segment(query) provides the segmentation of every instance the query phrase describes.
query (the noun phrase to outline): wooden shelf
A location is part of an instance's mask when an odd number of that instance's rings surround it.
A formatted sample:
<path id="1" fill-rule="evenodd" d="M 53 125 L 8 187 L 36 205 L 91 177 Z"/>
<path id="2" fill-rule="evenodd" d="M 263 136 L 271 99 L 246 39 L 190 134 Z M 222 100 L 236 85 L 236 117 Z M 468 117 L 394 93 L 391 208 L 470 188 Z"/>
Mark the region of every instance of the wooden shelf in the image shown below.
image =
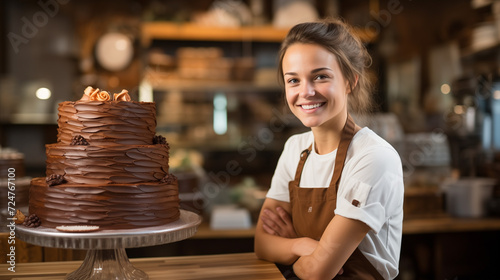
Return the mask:
<path id="1" fill-rule="evenodd" d="M 498 51 L 500 50 L 500 42 L 495 43 L 488 46 L 484 47 L 480 49 L 475 49 L 469 48 L 462 50 L 461 54 L 461 58 L 464 60 L 468 59 L 485 58 L 491 58 L 493 54 L 494 56 L 498 55 Z"/>
<path id="2" fill-rule="evenodd" d="M 245 92 L 250 91 L 256 91 L 260 92 L 265 91 L 281 91 L 282 89 L 277 82 L 275 83 L 267 83 L 255 81 L 245 81 L 223 80 L 203 80 L 181 79 L 173 79 L 169 77 L 169 74 L 155 73 L 151 73 L 144 76 L 145 80 L 156 90 L 167 91 L 171 90 L 190 91 L 197 91 L 201 90 L 206 91 L 216 91 L 220 90 L 227 91 L 241 91 Z"/>
<path id="3" fill-rule="evenodd" d="M 152 40 L 164 40 L 197 41 L 242 41 L 271 42 L 280 43 L 286 36 L 288 29 L 276 28 L 268 25 L 262 26 L 247 26 L 235 28 L 225 27 L 201 26 L 196 24 L 188 23 L 177 24 L 177 23 L 157 21 L 159 22 L 147 22 L 142 24 L 142 45 L 149 46 Z M 368 30 L 357 29 L 356 34 L 365 42 L 371 42 L 375 37 L 375 33 Z"/>
<path id="4" fill-rule="evenodd" d="M 244 27 L 236 28 L 223 27 L 203 26 L 187 23 L 183 24 L 179 24 L 168 22 L 149 22 L 142 25 L 142 43 L 146 46 L 150 44 L 151 40 L 155 39 L 162 40 L 171 40 L 204 41 L 250 41 L 273 42 L 281 42 L 289 31 L 286 29 L 276 29 L 269 26 Z"/>

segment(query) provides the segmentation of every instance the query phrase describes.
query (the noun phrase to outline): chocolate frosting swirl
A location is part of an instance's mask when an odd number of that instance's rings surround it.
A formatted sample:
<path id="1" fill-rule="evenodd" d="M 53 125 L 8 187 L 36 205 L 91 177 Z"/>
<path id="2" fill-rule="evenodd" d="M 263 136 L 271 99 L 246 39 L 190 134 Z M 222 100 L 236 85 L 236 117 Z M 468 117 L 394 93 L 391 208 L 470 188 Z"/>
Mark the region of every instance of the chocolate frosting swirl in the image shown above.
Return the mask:
<path id="1" fill-rule="evenodd" d="M 75 135 L 81 135 L 91 143 L 103 145 L 108 144 L 147 145 L 152 144 L 152 140 L 155 134 L 156 124 L 156 107 L 154 102 L 139 102 L 131 101 L 127 102 L 119 101 L 79 101 L 73 102 L 67 101 L 59 104 L 58 132 L 57 139 L 59 143 L 66 144 L 70 143 Z"/>
<path id="2" fill-rule="evenodd" d="M 53 174 L 64 175 L 65 180 L 69 183 L 88 184 L 135 183 L 156 181 L 160 180 L 168 174 L 169 148 L 165 145 L 76 145 L 46 144 L 47 165 L 46 170 L 47 177 Z"/>
<path id="3" fill-rule="evenodd" d="M 30 191 L 29 212 L 36 213 L 45 227 L 56 227 L 60 225 L 97 225 L 104 229 L 123 229 L 163 225 L 177 220 L 180 216 L 177 184 L 169 184 L 158 182 L 131 184 L 94 185 L 66 184 L 49 187 L 43 178 L 36 178 L 32 180 Z"/>

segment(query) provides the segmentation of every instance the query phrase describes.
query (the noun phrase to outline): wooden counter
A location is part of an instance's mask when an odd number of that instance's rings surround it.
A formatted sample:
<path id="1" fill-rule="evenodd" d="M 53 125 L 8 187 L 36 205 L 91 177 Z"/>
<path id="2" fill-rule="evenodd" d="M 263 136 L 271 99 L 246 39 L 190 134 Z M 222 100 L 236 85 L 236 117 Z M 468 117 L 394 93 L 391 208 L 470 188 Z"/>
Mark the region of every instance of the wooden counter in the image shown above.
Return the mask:
<path id="1" fill-rule="evenodd" d="M 212 279 L 223 280 L 227 279 L 250 280 L 261 279 L 266 280 L 285 279 L 274 264 L 256 259 L 255 253 L 243 253 L 241 254 L 231 254 L 202 256 L 170 257 L 150 258 L 132 259 L 131 263 L 148 274 L 151 280 L 161 280 L 168 279 L 185 280 L 198 279 L 208 280 Z M 8 271 L 8 265 L 4 264 L 0 264 L 0 279 L 33 280 L 51 280 L 64 279 L 66 274 L 75 270 L 81 265 L 82 261 L 66 261 L 64 262 L 49 262 L 25 263 L 17 264 L 15 273 Z"/>

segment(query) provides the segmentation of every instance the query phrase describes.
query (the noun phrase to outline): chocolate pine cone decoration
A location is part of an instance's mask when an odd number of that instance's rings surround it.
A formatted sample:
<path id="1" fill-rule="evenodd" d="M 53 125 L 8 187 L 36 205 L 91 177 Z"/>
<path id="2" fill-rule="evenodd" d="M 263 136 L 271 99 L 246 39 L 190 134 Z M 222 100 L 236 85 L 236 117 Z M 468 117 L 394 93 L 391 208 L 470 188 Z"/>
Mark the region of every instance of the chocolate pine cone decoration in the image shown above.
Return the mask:
<path id="1" fill-rule="evenodd" d="M 86 139 L 82 136 L 81 135 L 78 135 L 74 136 L 71 143 L 69 144 L 72 145 L 89 145 L 89 144 Z"/>
<path id="2" fill-rule="evenodd" d="M 65 180 L 63 175 L 53 174 L 46 178 L 46 183 L 47 181 L 48 186 L 53 186 L 58 185 L 64 182 Z"/>
<path id="3" fill-rule="evenodd" d="M 165 137 L 161 135 L 155 135 L 153 138 L 153 144 L 158 144 L 165 145 L 168 149 L 169 147 L 169 146 L 168 142 L 167 142 Z"/>
<path id="4" fill-rule="evenodd" d="M 159 144 L 166 145 L 167 143 L 166 138 L 164 136 L 160 135 L 155 135 L 153 138 L 153 144 Z"/>
<path id="5" fill-rule="evenodd" d="M 161 179 L 161 181 L 162 183 L 171 184 L 175 183 L 177 181 L 177 177 L 175 175 L 171 174 L 167 174 L 166 176 Z"/>
<path id="6" fill-rule="evenodd" d="M 41 222 L 39 218 L 36 214 L 31 214 L 30 216 L 26 217 L 25 221 L 23 223 L 24 226 L 31 227 L 39 227 L 41 224 Z"/>

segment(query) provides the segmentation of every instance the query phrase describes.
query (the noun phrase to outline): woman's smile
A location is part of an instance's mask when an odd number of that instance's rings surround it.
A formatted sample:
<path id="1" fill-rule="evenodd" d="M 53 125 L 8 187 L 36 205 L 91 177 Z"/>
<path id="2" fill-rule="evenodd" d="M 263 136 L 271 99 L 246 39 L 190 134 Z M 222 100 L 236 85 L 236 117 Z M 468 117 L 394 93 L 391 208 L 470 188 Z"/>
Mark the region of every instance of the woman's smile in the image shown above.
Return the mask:
<path id="1" fill-rule="evenodd" d="M 310 110 L 318 108 L 324 105 L 326 103 L 317 103 L 313 104 L 308 104 L 298 105 L 302 107 L 302 109 L 306 110 Z"/>

